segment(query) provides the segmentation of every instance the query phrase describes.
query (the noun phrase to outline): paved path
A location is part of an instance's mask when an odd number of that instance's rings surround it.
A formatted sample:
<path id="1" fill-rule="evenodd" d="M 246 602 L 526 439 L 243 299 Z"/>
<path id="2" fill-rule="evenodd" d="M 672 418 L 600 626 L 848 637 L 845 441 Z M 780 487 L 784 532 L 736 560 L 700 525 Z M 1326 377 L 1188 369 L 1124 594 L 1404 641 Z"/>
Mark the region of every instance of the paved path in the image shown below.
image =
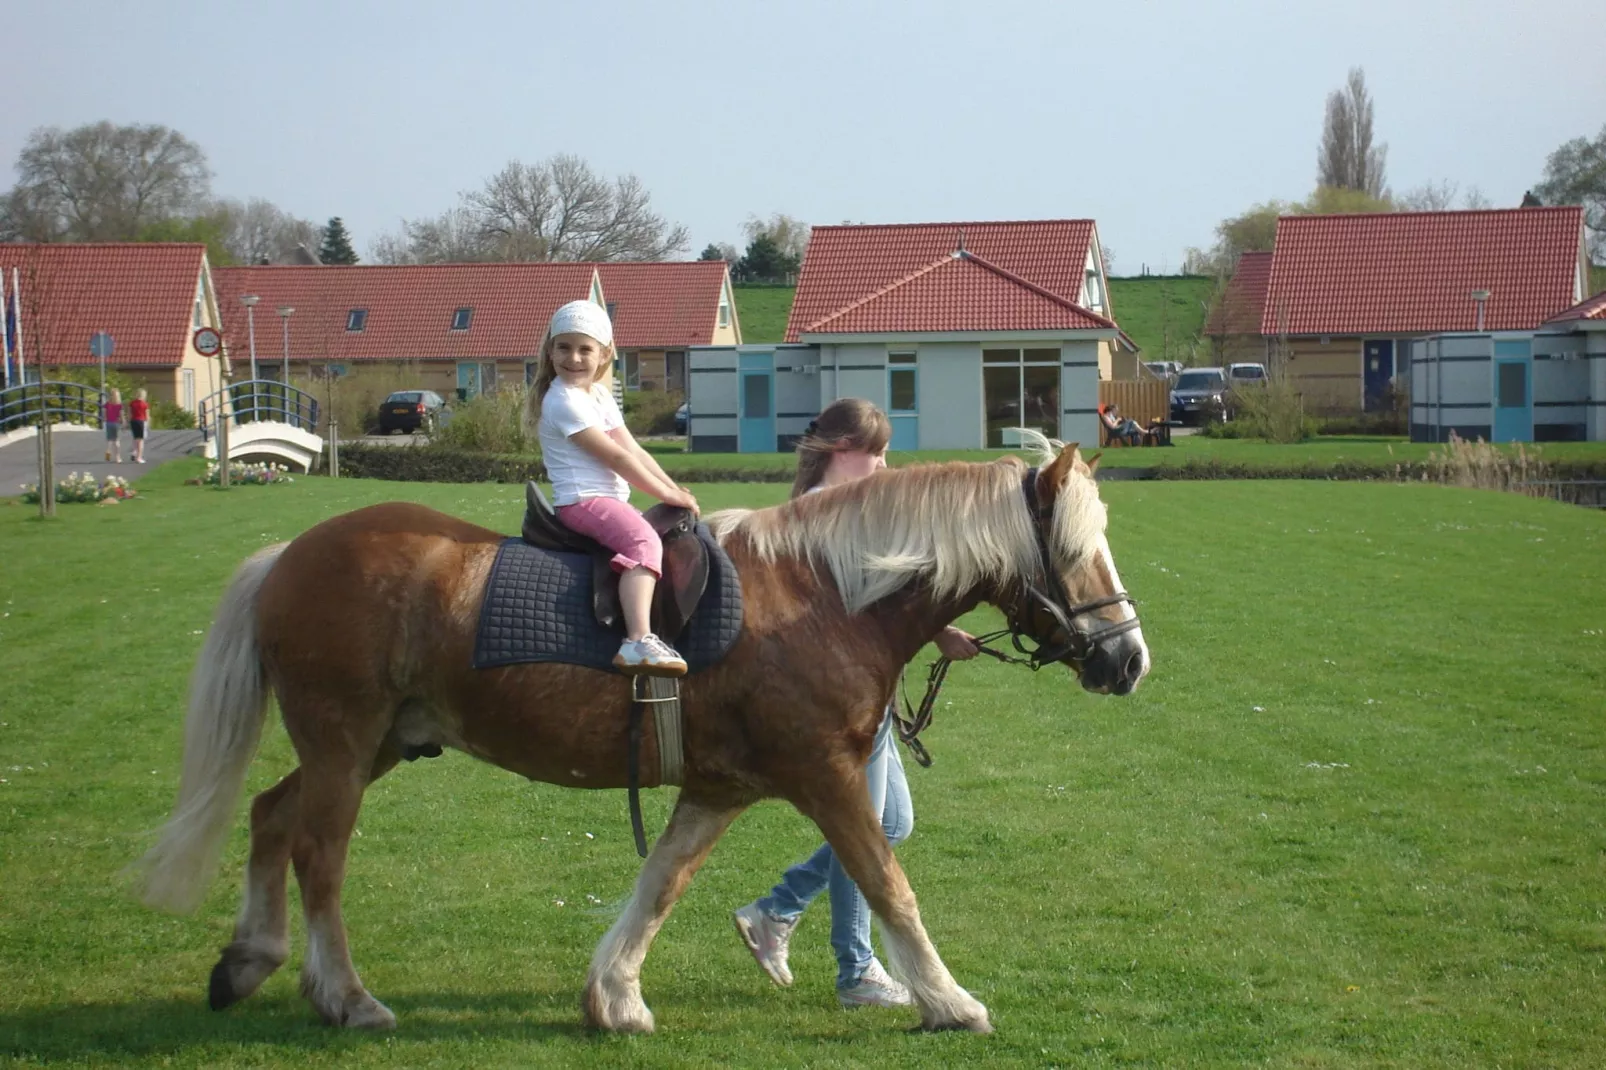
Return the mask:
<path id="1" fill-rule="evenodd" d="M 190 430 L 148 432 L 146 444 L 146 465 L 130 463 L 131 441 L 125 430 L 121 441 L 124 464 L 107 463 L 103 460 L 106 443 L 102 431 L 57 431 L 52 437 L 56 477 L 58 481 L 74 471 L 92 473 L 98 481 L 113 474 L 133 480 L 165 462 L 185 456 L 201 445 L 200 431 Z M 22 493 L 21 484 L 38 482 L 37 440 L 32 437 L 0 446 L 0 496 L 16 496 Z"/>

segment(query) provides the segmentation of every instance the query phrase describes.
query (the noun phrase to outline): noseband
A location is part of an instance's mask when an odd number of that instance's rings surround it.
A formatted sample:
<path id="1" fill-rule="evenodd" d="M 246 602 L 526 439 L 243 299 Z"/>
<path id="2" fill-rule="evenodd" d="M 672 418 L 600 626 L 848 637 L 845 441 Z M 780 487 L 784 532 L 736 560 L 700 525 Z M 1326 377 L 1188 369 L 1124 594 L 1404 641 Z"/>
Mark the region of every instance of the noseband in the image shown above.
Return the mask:
<path id="1" fill-rule="evenodd" d="M 1123 591 L 1104 597 L 1072 605 L 1055 568 L 1041 522 L 1052 519 L 1053 505 L 1039 503 L 1036 486 L 1039 468 L 1031 468 L 1023 479 L 1022 490 L 1032 523 L 1038 554 L 1039 575 L 1022 581 L 1022 595 L 1014 610 L 1007 612 L 1008 628 L 974 638 L 979 652 L 1006 663 L 1023 664 L 1035 671 L 1048 664 L 1068 658 L 1080 666 L 1096 653 L 1101 643 L 1139 628 L 1135 599 Z M 933 759 L 917 737 L 933 720 L 935 703 L 952 660 L 944 656 L 933 662 L 929 670 L 927 690 L 917 711 L 912 707 L 904 693 L 904 714 L 893 710 L 898 734 L 920 766 L 929 767 Z M 1134 606 L 1134 617 L 1087 632 L 1077 630 L 1071 622 L 1098 609 L 1125 603 Z M 1052 621 L 1046 639 L 1029 627 L 1032 616 L 1046 613 Z M 1021 658 L 985 645 L 1007 635 Z M 1056 632 L 1063 638 L 1054 642 Z"/>

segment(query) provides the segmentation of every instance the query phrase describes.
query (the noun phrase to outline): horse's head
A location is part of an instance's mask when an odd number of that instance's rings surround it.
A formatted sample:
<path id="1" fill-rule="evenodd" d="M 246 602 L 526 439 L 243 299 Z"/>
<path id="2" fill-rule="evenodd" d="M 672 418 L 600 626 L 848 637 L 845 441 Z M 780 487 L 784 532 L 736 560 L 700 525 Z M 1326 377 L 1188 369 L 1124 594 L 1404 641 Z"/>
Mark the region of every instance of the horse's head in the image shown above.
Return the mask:
<path id="1" fill-rule="evenodd" d="M 1150 668 L 1149 654 L 1132 601 L 1121 584 L 1105 534 L 1105 512 L 1094 477 L 1099 457 L 1085 463 L 1074 443 L 1055 454 L 1046 438 L 1038 445 L 1047 462 L 1027 473 L 1021 489 L 1031 519 L 1042 569 L 1038 575 L 1018 585 L 1013 604 L 1005 608 L 1018 641 L 1025 636 L 1038 644 L 1034 662 L 1060 661 L 1074 669 L 1087 691 L 1124 695 L 1133 691 Z"/>

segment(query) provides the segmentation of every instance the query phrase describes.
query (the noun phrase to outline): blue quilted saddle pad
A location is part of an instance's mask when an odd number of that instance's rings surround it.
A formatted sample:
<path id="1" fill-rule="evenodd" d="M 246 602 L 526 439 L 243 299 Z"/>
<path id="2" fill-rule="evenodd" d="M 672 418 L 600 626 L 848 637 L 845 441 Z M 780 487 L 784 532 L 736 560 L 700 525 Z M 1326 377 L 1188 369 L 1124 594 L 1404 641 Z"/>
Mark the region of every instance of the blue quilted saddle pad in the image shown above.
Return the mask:
<path id="1" fill-rule="evenodd" d="M 623 638 L 622 628 L 605 629 L 595 620 L 592 596 L 592 559 L 586 555 L 539 549 L 514 536 L 501 543 L 487 586 L 474 647 L 473 667 L 479 669 L 534 662 L 562 662 L 618 673 L 611 662 Z M 734 565 L 704 525 L 699 524 L 695 532 L 708 549 L 709 573 L 705 594 L 674 646 L 688 664 L 688 673 L 695 673 L 718 662 L 729 651 L 742 627 L 742 601 L 740 583 Z"/>

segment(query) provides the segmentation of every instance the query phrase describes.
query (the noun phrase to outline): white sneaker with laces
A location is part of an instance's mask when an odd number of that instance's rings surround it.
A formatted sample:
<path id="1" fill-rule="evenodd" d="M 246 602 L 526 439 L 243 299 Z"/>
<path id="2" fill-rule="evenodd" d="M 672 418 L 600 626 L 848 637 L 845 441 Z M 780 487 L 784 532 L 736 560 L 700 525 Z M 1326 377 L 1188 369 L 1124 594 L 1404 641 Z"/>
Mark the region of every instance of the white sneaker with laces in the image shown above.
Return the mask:
<path id="1" fill-rule="evenodd" d="M 667 677 L 685 676 L 687 669 L 686 663 L 675 650 L 652 633 L 648 633 L 639 641 L 625 639 L 612 662 L 615 666 L 628 674 Z"/>
<path id="2" fill-rule="evenodd" d="M 788 965 L 789 942 L 797 921 L 787 921 L 773 917 L 759 907 L 756 902 L 736 910 L 733 917 L 738 932 L 762 969 L 777 985 L 788 986 L 794 981 Z"/>
<path id="3" fill-rule="evenodd" d="M 872 959 L 869 966 L 854 985 L 836 990 L 839 1002 L 845 1009 L 866 1006 L 893 1007 L 911 1006 L 914 1002 L 911 994 L 906 987 L 889 976 L 878 959 Z"/>

